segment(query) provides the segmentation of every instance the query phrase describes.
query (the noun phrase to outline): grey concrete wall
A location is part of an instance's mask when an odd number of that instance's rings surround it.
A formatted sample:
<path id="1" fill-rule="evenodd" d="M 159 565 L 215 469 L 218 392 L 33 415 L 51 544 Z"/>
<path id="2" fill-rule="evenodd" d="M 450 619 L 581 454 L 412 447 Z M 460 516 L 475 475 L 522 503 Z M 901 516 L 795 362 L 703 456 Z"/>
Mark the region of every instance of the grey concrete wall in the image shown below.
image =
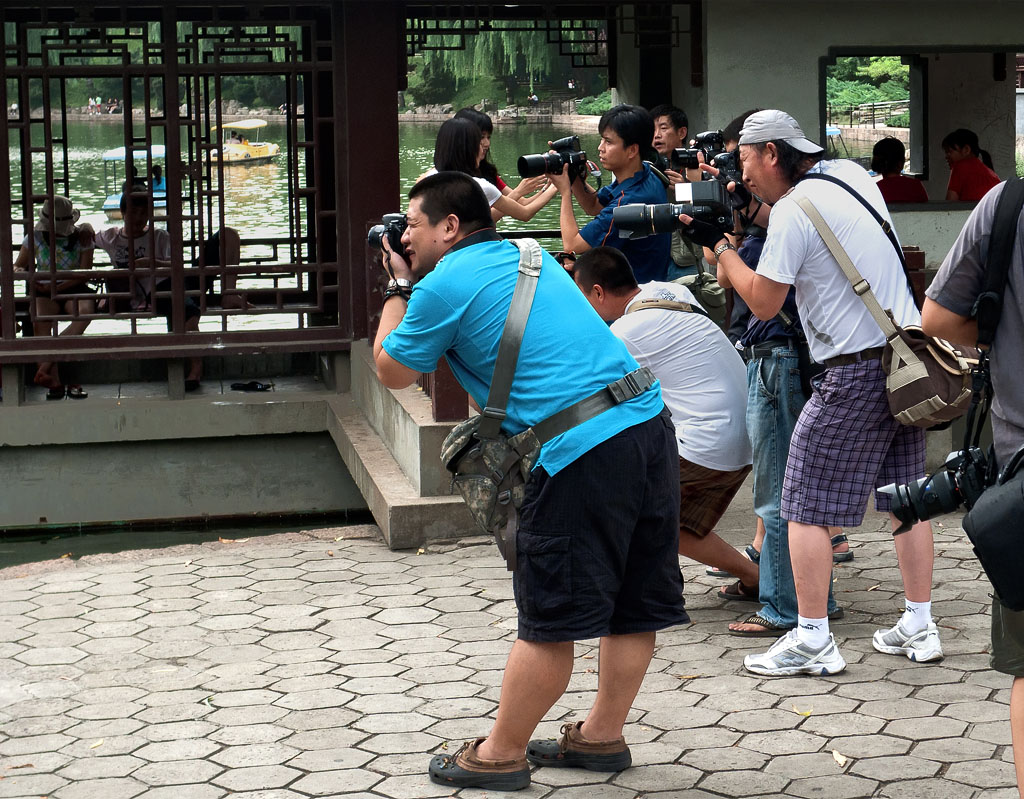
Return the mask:
<path id="1" fill-rule="evenodd" d="M 45 525 L 69 525 L 158 520 L 164 521 L 343 511 L 367 506 L 344 466 L 329 433 L 316 433 L 179 440 L 128 441 L 0 448 L 0 528 Z"/>

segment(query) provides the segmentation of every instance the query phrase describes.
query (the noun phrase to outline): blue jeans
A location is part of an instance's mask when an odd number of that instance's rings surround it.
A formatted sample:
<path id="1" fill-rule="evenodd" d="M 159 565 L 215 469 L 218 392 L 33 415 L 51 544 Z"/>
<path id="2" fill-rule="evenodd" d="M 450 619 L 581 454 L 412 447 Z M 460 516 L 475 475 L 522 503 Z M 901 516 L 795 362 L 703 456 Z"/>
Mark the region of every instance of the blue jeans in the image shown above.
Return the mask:
<path id="1" fill-rule="evenodd" d="M 753 452 L 754 511 L 763 521 L 766 533 L 761 551 L 759 593 L 763 606 L 760 615 L 775 625 L 791 628 L 797 625 L 797 602 L 789 550 L 788 527 L 780 512 L 782 487 L 793 429 L 805 401 L 801 387 L 797 351 L 781 343 L 769 356 L 752 360 L 747 364 L 748 394 L 746 421 Z M 832 613 L 837 607 L 830 587 L 827 612 Z"/>

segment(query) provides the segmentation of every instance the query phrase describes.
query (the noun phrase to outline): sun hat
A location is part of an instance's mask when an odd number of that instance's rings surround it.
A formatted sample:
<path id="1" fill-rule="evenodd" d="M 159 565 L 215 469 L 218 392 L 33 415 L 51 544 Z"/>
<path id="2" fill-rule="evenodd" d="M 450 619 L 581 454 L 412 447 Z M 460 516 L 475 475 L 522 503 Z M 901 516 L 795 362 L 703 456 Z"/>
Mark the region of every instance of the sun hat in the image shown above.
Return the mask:
<path id="1" fill-rule="evenodd" d="M 75 231 L 75 226 L 81 213 L 74 208 L 71 200 L 62 196 L 56 196 L 45 200 L 39 218 L 34 230 L 41 232 L 47 232 L 51 230 L 51 221 L 58 237 L 65 237 L 72 235 Z"/>
<path id="2" fill-rule="evenodd" d="M 803 153 L 812 154 L 822 152 L 824 148 L 806 138 L 801 128 L 793 117 L 781 110 L 763 110 L 750 115 L 745 122 L 740 132 L 739 145 L 755 144 L 781 140 Z"/>

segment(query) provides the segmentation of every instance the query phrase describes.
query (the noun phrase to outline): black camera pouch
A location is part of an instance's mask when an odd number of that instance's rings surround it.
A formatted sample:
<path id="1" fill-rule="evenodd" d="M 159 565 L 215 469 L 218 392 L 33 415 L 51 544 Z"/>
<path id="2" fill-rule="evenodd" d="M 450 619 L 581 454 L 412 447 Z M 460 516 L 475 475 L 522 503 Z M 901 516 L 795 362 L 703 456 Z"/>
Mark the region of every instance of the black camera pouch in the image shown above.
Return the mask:
<path id="1" fill-rule="evenodd" d="M 997 483 L 984 491 L 963 519 L 963 527 L 986 574 L 995 589 L 997 598 L 1003 606 L 1013 611 L 1024 611 L 1024 514 L 1024 469 L 1020 468 L 1024 460 L 1024 447 L 1014 455 L 1003 471 Z"/>

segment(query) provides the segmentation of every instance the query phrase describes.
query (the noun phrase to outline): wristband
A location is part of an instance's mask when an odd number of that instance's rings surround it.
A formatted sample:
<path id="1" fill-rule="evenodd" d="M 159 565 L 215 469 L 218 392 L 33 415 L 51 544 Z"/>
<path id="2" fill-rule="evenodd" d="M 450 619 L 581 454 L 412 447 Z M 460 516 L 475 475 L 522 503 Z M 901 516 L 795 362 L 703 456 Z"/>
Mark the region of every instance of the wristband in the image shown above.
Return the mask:
<path id="1" fill-rule="evenodd" d="M 715 247 L 713 251 L 716 259 L 720 258 L 725 251 L 730 250 L 736 251 L 736 249 L 727 239 L 724 242 Z"/>

